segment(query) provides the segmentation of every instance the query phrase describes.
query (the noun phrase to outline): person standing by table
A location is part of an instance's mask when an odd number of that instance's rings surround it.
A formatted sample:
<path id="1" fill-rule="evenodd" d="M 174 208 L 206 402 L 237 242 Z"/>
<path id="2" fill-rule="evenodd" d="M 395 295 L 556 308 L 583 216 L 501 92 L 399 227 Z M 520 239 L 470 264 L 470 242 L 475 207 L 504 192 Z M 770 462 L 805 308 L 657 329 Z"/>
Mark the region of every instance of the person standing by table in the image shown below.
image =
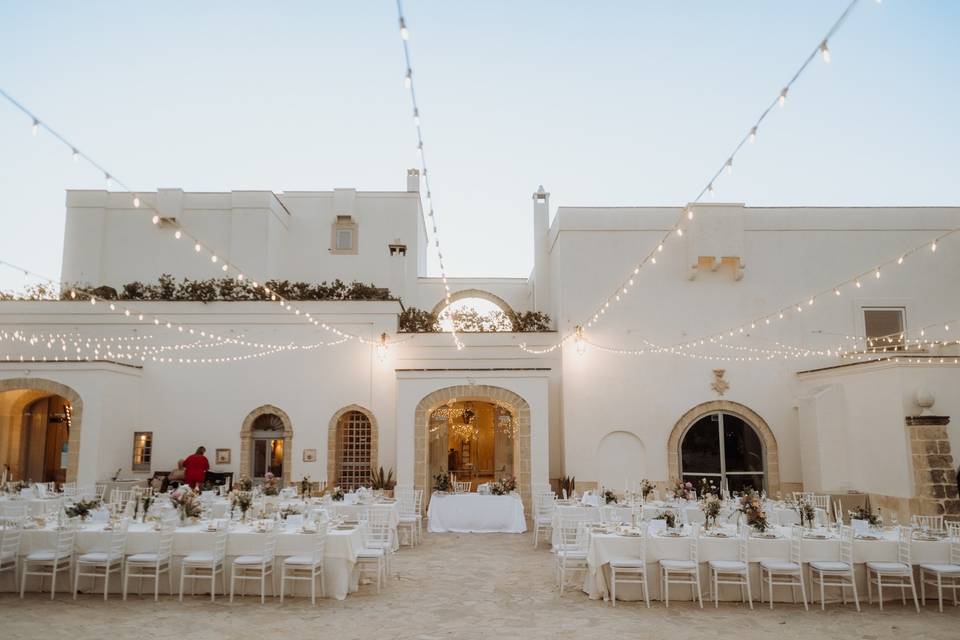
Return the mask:
<path id="1" fill-rule="evenodd" d="M 205 455 L 205 447 L 199 446 L 195 453 L 189 456 L 184 460 L 185 478 L 186 484 L 195 489 L 199 489 L 204 482 L 206 473 L 210 467 L 209 462 Z"/>

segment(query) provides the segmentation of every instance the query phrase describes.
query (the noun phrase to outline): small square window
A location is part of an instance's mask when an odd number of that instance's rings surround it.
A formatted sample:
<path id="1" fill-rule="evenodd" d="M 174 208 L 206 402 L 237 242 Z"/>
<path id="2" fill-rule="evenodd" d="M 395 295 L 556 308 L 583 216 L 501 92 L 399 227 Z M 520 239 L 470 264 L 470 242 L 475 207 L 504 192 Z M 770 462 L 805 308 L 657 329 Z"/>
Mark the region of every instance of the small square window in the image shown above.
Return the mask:
<path id="1" fill-rule="evenodd" d="M 336 254 L 357 254 L 358 227 L 356 223 L 350 215 L 338 215 L 332 226 L 331 249 L 331 253 Z"/>
<path id="2" fill-rule="evenodd" d="M 132 471 L 150 471 L 152 458 L 152 432 L 135 432 L 134 437 L 133 457 L 132 466 Z"/>
<path id="3" fill-rule="evenodd" d="M 336 251 L 349 251 L 353 249 L 353 233 L 352 229 L 338 229 L 336 232 Z"/>
<path id="4" fill-rule="evenodd" d="M 863 308 L 865 336 L 867 340 L 867 351 L 881 351 L 904 350 L 905 318 L 905 309 L 901 307 L 892 307 L 890 308 Z"/>

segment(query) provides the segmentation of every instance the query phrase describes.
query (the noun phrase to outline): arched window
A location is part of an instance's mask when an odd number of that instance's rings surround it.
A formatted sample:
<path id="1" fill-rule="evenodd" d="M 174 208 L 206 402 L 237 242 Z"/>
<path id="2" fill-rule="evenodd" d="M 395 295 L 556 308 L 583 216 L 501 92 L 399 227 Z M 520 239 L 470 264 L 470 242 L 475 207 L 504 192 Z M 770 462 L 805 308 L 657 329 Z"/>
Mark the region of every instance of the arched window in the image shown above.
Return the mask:
<path id="1" fill-rule="evenodd" d="M 373 435 L 373 431 L 371 421 L 365 413 L 357 410 L 351 410 L 340 416 L 337 426 L 337 439 L 336 444 L 338 477 L 336 481 L 339 486 L 347 490 L 351 490 L 369 483 L 372 460 L 371 456 Z"/>
<path id="2" fill-rule="evenodd" d="M 682 480 L 695 484 L 704 477 L 719 485 L 725 481 L 730 492 L 752 488 L 759 491 L 766 488 L 766 476 L 764 448 L 760 436 L 750 424 L 734 414 L 725 412 L 716 412 L 705 415 L 692 424 L 683 435 L 680 452 L 681 472 Z"/>
<path id="3" fill-rule="evenodd" d="M 252 478 L 263 478 L 268 470 L 281 481 L 284 477 L 284 423 L 279 416 L 271 413 L 267 413 L 257 417 L 253 423 L 251 432 L 252 444 L 251 451 L 252 457 L 251 462 Z"/>

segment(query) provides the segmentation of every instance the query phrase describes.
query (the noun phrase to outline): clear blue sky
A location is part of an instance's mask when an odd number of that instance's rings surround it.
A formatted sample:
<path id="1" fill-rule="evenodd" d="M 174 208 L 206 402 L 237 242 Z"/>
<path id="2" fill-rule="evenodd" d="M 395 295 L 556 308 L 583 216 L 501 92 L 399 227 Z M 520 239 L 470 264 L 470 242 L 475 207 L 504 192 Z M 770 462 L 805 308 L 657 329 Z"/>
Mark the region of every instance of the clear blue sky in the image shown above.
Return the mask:
<path id="1" fill-rule="evenodd" d="M 406 0 L 413 60 L 444 250 L 452 275 L 526 275 L 532 265 L 531 194 L 540 182 L 551 192 L 553 205 L 682 205 L 692 198 L 846 4 L 846 0 L 807 2 L 453 2 Z M 0 0 L 0 84 L 137 190 L 179 186 L 187 190 L 273 189 L 403 189 L 405 169 L 417 161 L 393 1 L 336 2 L 39 2 Z M 718 191 L 716 199 L 757 205 L 960 204 L 960 128 L 956 119 L 960 102 L 960 1 L 864 0 L 832 43 L 832 64 L 817 63 L 792 91 L 786 108 L 775 113 Z M 104 187 L 101 175 L 72 161 L 49 137 L 31 138 L 29 121 L 5 103 L 0 105 L 0 257 L 57 277 L 63 243 L 64 189 Z M 0 289 L 20 288 L 24 278 L 0 271 Z"/>

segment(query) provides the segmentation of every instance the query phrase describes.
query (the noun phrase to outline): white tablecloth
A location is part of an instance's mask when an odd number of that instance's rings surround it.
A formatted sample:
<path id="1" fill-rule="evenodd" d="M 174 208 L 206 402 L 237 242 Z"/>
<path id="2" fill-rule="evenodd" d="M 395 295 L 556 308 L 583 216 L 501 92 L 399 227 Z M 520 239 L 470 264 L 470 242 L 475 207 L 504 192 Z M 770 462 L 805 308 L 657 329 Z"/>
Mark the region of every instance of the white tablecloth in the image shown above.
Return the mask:
<path id="1" fill-rule="evenodd" d="M 325 547 L 324 586 L 326 597 L 341 600 L 358 589 L 357 553 L 363 549 L 363 533 L 359 527 L 347 531 L 330 530 Z M 176 529 L 174 536 L 173 586 L 177 592 L 182 557 L 195 552 L 212 551 L 214 534 L 207 532 L 204 523 Z M 228 566 L 236 556 L 259 554 L 262 549 L 264 535 L 256 532 L 251 525 L 234 523 L 228 538 L 227 549 Z M 287 556 L 312 553 L 313 538 L 308 534 L 296 532 L 295 527 L 289 526 L 278 535 L 276 584 L 279 584 L 280 562 Z M 108 549 L 111 532 L 103 531 L 104 523 L 88 523 L 78 532 L 75 549 L 78 554 Z M 126 550 L 127 554 L 156 551 L 158 536 L 151 524 L 133 523 L 129 529 Z M 21 541 L 21 554 L 25 556 L 33 551 L 55 546 L 57 532 L 49 528 L 26 530 Z M 294 581 L 287 585 L 289 594 L 309 594 L 309 583 Z M 17 590 L 5 573 L 0 580 L 0 590 L 7 591 Z M 58 580 L 58 590 L 69 591 L 73 586 L 61 576 Z M 112 577 L 111 592 L 122 592 L 122 580 Z M 39 588 L 39 579 L 28 579 L 28 591 Z M 166 576 L 161 580 L 160 591 L 166 593 Z M 81 579 L 81 589 L 90 590 L 89 583 Z M 131 581 L 131 589 L 137 588 L 137 581 Z M 228 591 L 230 572 L 229 567 L 227 573 Z"/>
<path id="2" fill-rule="evenodd" d="M 518 496 L 508 495 L 482 495 L 474 493 L 435 495 L 431 497 L 428 510 L 428 530 L 433 533 L 455 532 L 464 533 L 522 533 L 526 531 L 526 526 L 523 505 Z"/>
<path id="3" fill-rule="evenodd" d="M 609 591 L 609 563 L 612 558 L 632 557 L 639 554 L 640 541 L 636 538 L 611 534 L 591 534 L 588 556 L 588 572 L 584 582 L 584 591 L 593 599 L 607 598 Z M 659 559 L 688 559 L 690 537 L 663 537 L 652 534 L 647 541 L 646 557 L 651 598 L 659 598 Z M 879 541 L 855 540 L 853 552 L 858 582 L 858 592 L 862 599 L 866 593 L 865 569 L 862 564 L 869 561 L 897 561 L 896 531 L 885 532 L 885 539 Z M 789 555 L 789 529 L 775 528 L 783 537 L 775 539 L 763 539 L 751 538 L 748 543 L 748 559 L 751 564 L 751 585 L 754 597 L 758 601 L 760 584 L 758 561 L 765 559 L 787 559 Z M 705 598 L 709 584 L 709 570 L 705 563 L 711 560 L 737 559 L 737 540 L 733 538 L 718 538 L 702 535 L 698 543 L 698 559 L 702 563 L 700 574 Z M 947 562 L 949 558 L 949 544 L 946 540 L 938 541 L 913 540 L 911 544 L 911 560 L 914 566 L 924 563 Z M 805 563 L 814 560 L 839 560 L 839 539 L 803 539 L 801 561 Z M 637 585 L 623 584 L 617 588 L 618 599 L 629 600 L 642 599 L 642 593 Z M 689 598 L 689 587 L 675 586 L 671 588 L 671 598 L 684 599 Z M 792 597 L 788 587 L 775 587 L 774 600 L 789 601 Z M 721 588 L 721 599 L 740 599 L 739 590 L 735 587 Z M 891 597 L 899 597 L 899 591 L 890 590 Z M 810 581 L 806 579 L 808 599 L 810 595 Z M 920 591 L 917 581 L 918 596 Z"/>
<path id="4" fill-rule="evenodd" d="M 43 498 L 22 498 L 18 497 L 13 499 L 4 496 L 0 498 L 0 516 L 21 509 L 24 504 L 26 504 L 29 517 L 44 517 L 49 513 L 55 517 L 57 505 L 59 504 L 59 497 Z"/>

